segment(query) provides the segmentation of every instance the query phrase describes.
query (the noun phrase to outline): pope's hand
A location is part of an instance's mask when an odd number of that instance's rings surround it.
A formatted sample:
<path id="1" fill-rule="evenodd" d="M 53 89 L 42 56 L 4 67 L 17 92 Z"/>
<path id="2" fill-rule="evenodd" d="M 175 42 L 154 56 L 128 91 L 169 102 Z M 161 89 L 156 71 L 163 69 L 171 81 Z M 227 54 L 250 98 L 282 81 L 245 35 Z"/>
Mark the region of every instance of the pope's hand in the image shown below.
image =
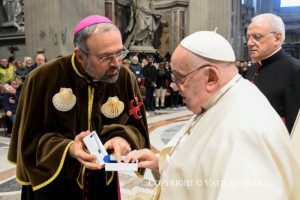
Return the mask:
<path id="1" fill-rule="evenodd" d="M 95 162 L 96 160 L 96 156 L 87 152 L 85 146 L 84 141 L 83 143 L 83 138 L 89 134 L 90 134 L 90 131 L 83 131 L 75 137 L 73 144 L 71 145 L 69 149 L 69 153 L 71 157 L 75 158 L 87 168 L 92 170 L 104 168 L 102 167 L 104 166 L 100 164 Z"/>
<path id="2" fill-rule="evenodd" d="M 156 171 L 158 168 L 158 157 L 149 149 L 143 149 L 139 150 L 136 150 L 132 151 L 126 156 L 125 161 L 126 163 L 130 162 L 134 162 L 138 161 L 138 167 L 143 168 L 155 169 Z"/>
<path id="3" fill-rule="evenodd" d="M 109 149 L 113 150 L 114 153 L 113 153 L 117 161 L 117 162 L 121 162 L 121 156 L 123 155 L 127 155 L 131 150 L 131 148 L 129 144 L 124 138 L 120 137 L 117 136 L 107 141 L 104 145 L 105 149 Z"/>

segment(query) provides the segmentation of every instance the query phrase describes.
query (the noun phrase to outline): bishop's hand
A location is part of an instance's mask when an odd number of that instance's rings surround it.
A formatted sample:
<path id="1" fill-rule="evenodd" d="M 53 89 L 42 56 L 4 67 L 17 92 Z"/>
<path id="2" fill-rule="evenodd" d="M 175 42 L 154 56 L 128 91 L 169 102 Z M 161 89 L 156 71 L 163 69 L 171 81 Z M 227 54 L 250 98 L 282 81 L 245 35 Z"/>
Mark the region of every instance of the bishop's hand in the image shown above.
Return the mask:
<path id="1" fill-rule="evenodd" d="M 83 141 L 83 138 L 90 134 L 90 131 L 83 131 L 75 137 L 74 141 L 71 145 L 69 149 L 69 153 L 72 158 L 75 158 L 82 164 L 87 168 L 93 170 L 99 169 L 103 168 L 103 165 L 96 163 L 96 156 L 86 151 L 85 145 Z"/>

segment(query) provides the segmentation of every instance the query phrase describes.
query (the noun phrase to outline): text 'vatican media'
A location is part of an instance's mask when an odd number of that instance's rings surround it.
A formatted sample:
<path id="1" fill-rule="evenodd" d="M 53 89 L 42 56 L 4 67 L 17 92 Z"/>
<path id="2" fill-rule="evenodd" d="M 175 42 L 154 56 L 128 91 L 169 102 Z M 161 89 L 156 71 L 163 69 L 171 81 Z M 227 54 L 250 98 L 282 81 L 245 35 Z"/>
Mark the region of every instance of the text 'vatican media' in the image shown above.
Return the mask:
<path id="1" fill-rule="evenodd" d="M 155 186 L 174 187 L 203 187 L 201 186 L 210 187 L 267 187 L 268 185 L 269 184 L 265 181 L 261 180 L 229 180 L 221 179 L 223 180 L 209 179 L 203 179 L 205 180 L 198 179 L 194 180 L 190 179 L 192 180 L 165 180 L 153 181 L 149 181 L 149 185 Z"/>

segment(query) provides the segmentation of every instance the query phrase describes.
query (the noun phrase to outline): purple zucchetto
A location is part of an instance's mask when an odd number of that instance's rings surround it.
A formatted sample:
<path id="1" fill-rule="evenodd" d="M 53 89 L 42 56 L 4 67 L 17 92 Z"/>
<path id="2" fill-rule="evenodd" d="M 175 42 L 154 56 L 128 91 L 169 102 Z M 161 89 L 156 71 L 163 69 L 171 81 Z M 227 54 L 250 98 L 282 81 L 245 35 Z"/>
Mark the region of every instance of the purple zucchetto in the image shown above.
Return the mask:
<path id="1" fill-rule="evenodd" d="M 85 28 L 94 24 L 103 23 L 112 23 L 112 21 L 106 17 L 98 15 L 92 15 L 90 16 L 89 16 L 85 18 L 80 21 L 79 22 L 75 27 L 74 29 L 73 36 L 74 36 L 80 31 Z"/>

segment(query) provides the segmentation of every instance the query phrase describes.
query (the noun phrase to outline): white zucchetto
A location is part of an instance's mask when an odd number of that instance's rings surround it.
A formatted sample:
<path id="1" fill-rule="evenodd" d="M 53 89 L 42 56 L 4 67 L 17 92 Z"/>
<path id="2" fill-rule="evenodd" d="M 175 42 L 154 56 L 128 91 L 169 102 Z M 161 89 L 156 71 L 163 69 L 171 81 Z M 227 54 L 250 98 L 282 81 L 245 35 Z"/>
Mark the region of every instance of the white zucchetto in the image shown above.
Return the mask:
<path id="1" fill-rule="evenodd" d="M 211 59 L 219 61 L 223 61 L 234 62 L 235 60 L 235 55 L 231 45 L 230 44 L 226 39 L 217 33 L 212 31 L 201 31 L 193 33 L 182 40 L 180 44 L 187 49 L 192 52 L 200 56 Z"/>

